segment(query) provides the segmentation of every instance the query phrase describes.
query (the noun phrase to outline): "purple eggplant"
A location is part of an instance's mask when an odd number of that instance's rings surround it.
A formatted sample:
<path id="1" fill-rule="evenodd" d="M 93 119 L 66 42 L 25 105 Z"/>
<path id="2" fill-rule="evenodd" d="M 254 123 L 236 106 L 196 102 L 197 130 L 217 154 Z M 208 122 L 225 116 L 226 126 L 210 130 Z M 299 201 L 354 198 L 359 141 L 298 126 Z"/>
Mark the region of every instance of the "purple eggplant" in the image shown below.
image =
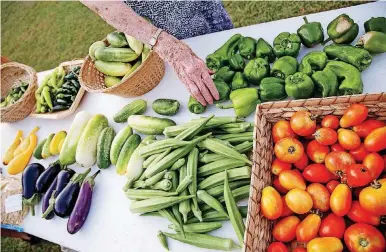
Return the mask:
<path id="1" fill-rule="evenodd" d="M 40 194 L 36 192 L 36 184 L 39 177 L 44 171 L 46 169 L 41 164 L 37 163 L 32 163 L 25 168 L 22 175 L 22 189 L 23 205 L 30 208 L 33 217 L 35 215 L 35 211 L 34 206 L 39 203 L 40 198 Z"/>
<path id="2" fill-rule="evenodd" d="M 55 201 L 54 207 L 54 211 L 56 215 L 63 218 L 69 216 L 71 213 L 73 209 L 79 193 L 81 185 L 89 172 L 91 171 L 91 167 L 83 173 L 77 173 L 72 177 L 70 181 L 62 191 L 60 192 Z"/>
<path id="3" fill-rule="evenodd" d="M 86 178 L 83 183 L 81 187 L 80 192 L 78 197 L 74 208 L 69 218 L 67 225 L 67 229 L 68 233 L 73 234 L 77 233 L 81 229 L 84 224 L 86 220 L 91 206 L 93 189 L 95 185 L 95 177 L 100 173 L 100 169 L 94 175 Z"/>
<path id="4" fill-rule="evenodd" d="M 62 169 L 63 168 L 58 159 L 58 161 L 55 162 L 49 165 L 45 171 L 39 176 L 39 178 L 36 183 L 36 191 L 39 193 L 45 193 L 48 189 L 59 173 Z"/>

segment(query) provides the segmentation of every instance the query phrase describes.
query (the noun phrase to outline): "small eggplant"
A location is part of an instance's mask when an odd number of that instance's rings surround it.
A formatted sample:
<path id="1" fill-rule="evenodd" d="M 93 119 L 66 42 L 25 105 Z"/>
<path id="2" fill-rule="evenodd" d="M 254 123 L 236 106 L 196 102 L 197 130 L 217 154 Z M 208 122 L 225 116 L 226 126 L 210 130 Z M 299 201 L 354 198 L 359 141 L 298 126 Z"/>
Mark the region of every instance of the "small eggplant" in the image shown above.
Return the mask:
<path id="1" fill-rule="evenodd" d="M 68 233 L 73 234 L 77 233 L 81 229 L 85 222 L 87 218 L 90 208 L 92 200 L 93 188 L 95 184 L 95 177 L 100 173 L 100 169 L 94 175 L 86 178 L 83 183 L 81 187 L 80 192 L 78 197 L 74 208 L 69 218 L 67 225 L 67 229 Z"/>
<path id="2" fill-rule="evenodd" d="M 47 169 L 40 175 L 36 183 L 36 191 L 39 193 L 45 193 L 48 189 L 59 173 L 62 169 L 63 168 L 58 159 L 58 161 L 55 162 L 49 165 Z"/>
<path id="3" fill-rule="evenodd" d="M 57 182 L 58 178 L 56 177 L 44 195 L 42 199 L 42 213 L 46 213 L 45 212 L 48 208 L 50 204 L 51 195 L 52 197 L 55 193 L 56 192 L 55 189 L 57 185 Z M 48 220 L 53 218 L 54 217 L 54 213 L 51 211 L 48 215 L 44 216 L 46 217 L 44 218 Z"/>
<path id="4" fill-rule="evenodd" d="M 35 191 L 37 181 L 40 175 L 44 172 L 45 168 L 41 164 L 37 163 L 32 163 L 25 168 L 22 175 L 22 187 L 23 205 L 29 207 L 33 216 L 35 215 L 35 211 L 34 206 L 39 203 L 40 198 L 40 194 Z"/>
<path id="5" fill-rule="evenodd" d="M 83 182 L 87 175 L 91 170 L 91 168 L 89 168 L 83 173 L 77 173 L 72 177 L 70 181 L 57 197 L 55 201 L 54 207 L 54 211 L 56 215 L 63 218 L 69 216 L 71 213 L 73 209 L 79 193 L 82 182 Z"/>

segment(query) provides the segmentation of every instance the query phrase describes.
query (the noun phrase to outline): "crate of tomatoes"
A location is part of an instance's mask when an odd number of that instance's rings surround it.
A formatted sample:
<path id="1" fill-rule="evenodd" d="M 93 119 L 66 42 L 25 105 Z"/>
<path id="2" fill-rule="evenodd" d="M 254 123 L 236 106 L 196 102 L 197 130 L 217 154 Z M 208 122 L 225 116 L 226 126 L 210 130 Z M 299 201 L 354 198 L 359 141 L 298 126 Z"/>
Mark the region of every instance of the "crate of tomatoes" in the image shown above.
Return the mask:
<path id="1" fill-rule="evenodd" d="M 262 104 L 257 107 L 255 118 L 254 147 L 254 159 L 244 250 L 249 251 L 288 252 L 320 252 L 324 251 L 335 252 L 347 251 L 356 252 L 363 251 L 380 252 L 386 251 L 385 236 L 385 228 L 382 224 L 386 213 L 386 93 L 302 100 Z"/>

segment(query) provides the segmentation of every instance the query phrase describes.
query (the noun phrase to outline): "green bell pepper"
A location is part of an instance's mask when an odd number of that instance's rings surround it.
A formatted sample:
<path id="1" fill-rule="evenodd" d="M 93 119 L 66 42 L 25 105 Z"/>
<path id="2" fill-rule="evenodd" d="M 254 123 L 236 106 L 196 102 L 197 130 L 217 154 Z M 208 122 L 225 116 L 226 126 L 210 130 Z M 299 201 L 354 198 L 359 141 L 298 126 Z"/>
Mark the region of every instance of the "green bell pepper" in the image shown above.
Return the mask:
<path id="1" fill-rule="evenodd" d="M 214 79 L 213 81 L 219 93 L 219 98 L 216 102 L 215 100 L 214 103 L 220 103 L 225 101 L 229 99 L 229 95 L 231 91 L 231 89 L 228 84 L 221 79 Z"/>
<path id="2" fill-rule="evenodd" d="M 230 97 L 232 104 L 230 105 L 215 104 L 218 108 L 225 109 L 234 108 L 236 116 L 239 117 L 245 117 L 252 113 L 256 109 L 256 105 L 262 102 L 259 100 L 258 91 L 256 88 L 242 88 L 244 89 L 239 89 L 231 92 Z"/>
<path id="3" fill-rule="evenodd" d="M 248 81 L 253 84 L 258 85 L 261 80 L 269 75 L 270 69 L 269 63 L 264 59 L 262 58 L 257 58 L 249 61 L 244 69 L 244 74 Z"/>
<path id="4" fill-rule="evenodd" d="M 274 62 L 274 61 L 276 58 L 276 56 L 273 49 L 271 45 L 262 38 L 260 38 L 257 40 L 256 47 L 256 57 L 259 58 L 263 58 L 267 60 L 270 63 Z"/>
<path id="5" fill-rule="evenodd" d="M 242 36 L 239 34 L 235 34 L 222 46 L 213 53 L 207 56 L 206 59 L 206 64 L 208 68 L 214 71 L 218 70 L 221 67 L 227 64 L 228 62 L 229 57 L 233 55 L 237 50 L 238 45 L 239 41 Z"/>
<path id="6" fill-rule="evenodd" d="M 224 66 L 219 69 L 219 70 L 215 72 L 214 77 L 216 79 L 221 79 L 228 83 L 230 83 L 232 81 L 234 74 L 235 76 L 235 71 L 231 70 L 228 66 Z"/>
<path id="7" fill-rule="evenodd" d="M 366 32 L 372 31 L 376 31 L 386 33 L 386 17 L 372 17 L 372 18 L 368 20 L 364 23 L 364 27 Z"/>
<path id="8" fill-rule="evenodd" d="M 285 89 L 285 81 L 282 79 L 274 77 L 267 77 L 262 80 L 259 87 L 259 96 L 262 102 L 271 101 L 284 100 L 287 96 Z"/>
<path id="9" fill-rule="evenodd" d="M 324 68 L 327 63 L 327 56 L 325 52 L 319 51 L 314 51 L 307 54 L 303 57 L 299 66 L 299 70 L 297 71 L 305 73 L 310 76 L 311 76 L 314 71 L 321 70 Z"/>
<path id="10" fill-rule="evenodd" d="M 312 79 L 315 85 L 315 91 L 314 93 L 315 97 L 321 97 L 336 96 L 338 91 L 338 86 L 339 86 L 337 77 L 334 72 L 333 73 L 330 69 L 326 69 L 326 68 L 322 71 L 317 71 L 312 74 Z"/>
<path id="11" fill-rule="evenodd" d="M 230 67 L 234 70 L 240 70 L 244 69 L 245 65 L 245 63 L 243 57 L 239 54 L 235 54 L 229 58 L 229 63 Z"/>
<path id="12" fill-rule="evenodd" d="M 346 95 L 359 94 L 363 92 L 363 84 L 360 71 L 355 67 L 347 63 L 340 61 L 331 61 L 327 63 L 325 70 L 328 69 L 335 73 L 339 80 L 341 81 L 338 90 L 338 95 Z"/>
<path id="13" fill-rule="evenodd" d="M 287 77 L 285 81 L 285 90 L 288 96 L 294 97 L 296 99 L 306 99 L 312 97 L 314 93 L 314 84 L 311 78 L 307 74 L 300 72 L 296 72 L 296 73 Z"/>
<path id="14" fill-rule="evenodd" d="M 243 73 L 237 71 L 233 78 L 231 84 L 231 88 L 232 90 L 236 90 L 241 88 L 245 88 L 248 87 L 248 83 Z"/>
<path id="15" fill-rule="evenodd" d="M 287 76 L 294 74 L 297 71 L 298 67 L 298 63 L 296 58 L 289 56 L 285 56 L 278 59 L 273 63 L 271 71 L 271 76 L 280 78 L 284 80 Z"/>
<path id="16" fill-rule="evenodd" d="M 335 43 L 340 44 L 350 44 L 355 38 L 358 35 L 359 27 L 347 14 L 341 14 L 328 24 L 327 31 L 329 38 L 321 44 L 325 45 L 327 42 L 331 40 Z"/>
<path id="17" fill-rule="evenodd" d="M 199 114 L 203 113 L 206 109 L 206 106 L 204 106 L 195 99 L 195 98 L 191 96 L 189 97 L 188 106 L 188 110 L 192 113 Z"/>
<path id="18" fill-rule="evenodd" d="M 299 53 L 301 45 L 301 42 L 300 38 L 296 33 L 282 32 L 275 38 L 273 42 L 275 55 L 279 58 L 279 57 L 286 56 L 290 56 L 297 57 Z"/>
<path id="19" fill-rule="evenodd" d="M 254 38 L 248 37 L 245 37 L 241 38 L 238 45 L 238 49 L 241 56 L 246 59 L 251 59 L 253 58 L 255 53 L 256 41 Z"/>
<path id="20" fill-rule="evenodd" d="M 354 66 L 360 71 L 362 71 L 369 67 L 372 61 L 372 57 L 370 53 L 366 50 L 349 45 L 345 45 L 333 44 L 328 46 L 324 47 L 324 51 L 330 59 L 338 59 Z"/>
<path id="21" fill-rule="evenodd" d="M 363 48 L 369 52 L 373 54 L 383 53 L 386 52 L 386 33 L 384 33 L 376 31 L 370 31 L 363 35 L 358 41 L 356 45 L 358 47 Z"/>
<path id="22" fill-rule="evenodd" d="M 324 31 L 320 22 L 313 22 L 309 23 L 307 19 L 307 17 L 303 17 L 305 24 L 302 25 L 297 31 L 297 33 L 303 45 L 309 48 L 313 47 L 320 43 L 324 41 Z"/>

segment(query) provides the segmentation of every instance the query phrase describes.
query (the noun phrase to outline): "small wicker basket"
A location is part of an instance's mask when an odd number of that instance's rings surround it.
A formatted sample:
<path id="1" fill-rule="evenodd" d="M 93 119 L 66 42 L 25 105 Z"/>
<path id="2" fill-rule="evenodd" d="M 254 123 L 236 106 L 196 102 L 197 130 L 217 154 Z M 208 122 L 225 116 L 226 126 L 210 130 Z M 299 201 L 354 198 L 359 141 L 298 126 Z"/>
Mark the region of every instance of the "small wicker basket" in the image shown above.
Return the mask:
<path id="1" fill-rule="evenodd" d="M 271 165 L 274 154 L 273 148 L 274 146 L 271 134 L 272 124 L 280 120 L 284 119 L 288 120 L 294 112 L 301 110 L 308 110 L 313 114 L 322 116 L 332 114 L 341 117 L 346 109 L 353 103 L 363 103 L 369 108 L 369 118 L 376 118 L 379 120 L 386 120 L 386 93 L 370 94 L 322 98 L 318 99 L 298 100 L 266 103 L 257 106 L 255 117 L 253 161 L 251 184 L 248 206 L 248 215 L 246 223 L 246 232 L 244 238 L 244 251 L 248 252 L 265 251 L 272 240 L 272 234 L 273 222 L 267 219 L 260 214 L 260 202 L 262 189 L 267 186 L 272 184 L 272 180 Z"/>
<path id="2" fill-rule="evenodd" d="M 21 82 L 25 82 L 29 84 L 29 85 L 23 96 L 15 103 L 6 107 L 0 108 L 1 122 L 15 122 L 23 119 L 29 115 L 33 109 L 36 103 L 34 94 L 37 88 L 37 75 L 34 69 L 26 65 L 14 62 L 12 62 L 1 65 L 1 96 L 5 97 L 12 87 L 16 87 L 21 85 Z"/>

